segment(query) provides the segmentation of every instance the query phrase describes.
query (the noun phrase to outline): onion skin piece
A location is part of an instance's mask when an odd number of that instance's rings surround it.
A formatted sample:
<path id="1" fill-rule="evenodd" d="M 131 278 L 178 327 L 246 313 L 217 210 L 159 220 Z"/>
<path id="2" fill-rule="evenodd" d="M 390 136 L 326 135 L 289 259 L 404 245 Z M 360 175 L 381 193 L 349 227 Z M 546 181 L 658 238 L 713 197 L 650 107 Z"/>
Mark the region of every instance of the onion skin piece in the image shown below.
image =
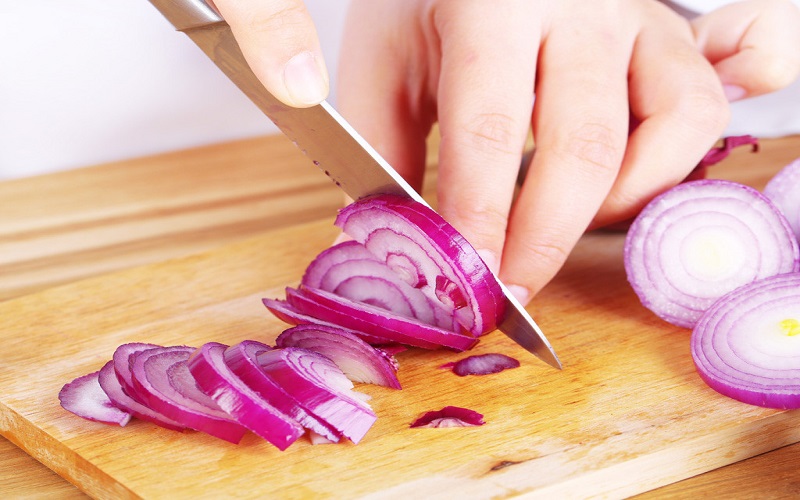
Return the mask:
<path id="1" fill-rule="evenodd" d="M 420 273 L 425 284 L 419 289 L 434 301 L 439 301 L 436 284 L 441 282 L 441 276 L 455 284 L 468 306 L 452 312 L 466 330 L 476 337 L 493 330 L 503 319 L 505 312 L 505 298 L 497 280 L 468 241 L 438 214 L 428 207 L 409 198 L 395 195 L 378 195 L 360 199 L 341 210 L 335 222 L 344 232 L 366 246 L 368 250 L 385 262 L 406 258 L 413 267 L 412 273 Z M 403 245 L 393 243 L 386 247 L 379 239 L 380 233 L 404 241 Z M 427 265 L 406 253 L 399 255 L 398 248 L 425 258 Z"/>
<path id="2" fill-rule="evenodd" d="M 770 199 L 781 211 L 787 219 L 793 231 L 796 238 L 800 241 L 800 157 L 780 170 L 766 185 L 763 191 L 764 195 Z"/>
<path id="3" fill-rule="evenodd" d="M 225 362 L 224 353 L 229 346 L 214 342 L 209 342 L 200 347 L 188 360 L 187 364 L 199 387 L 236 421 L 283 451 L 305 433 L 302 426 L 267 402 L 263 397 L 251 389 L 245 382 L 232 372 Z"/>
<path id="4" fill-rule="evenodd" d="M 133 382 L 137 394 L 146 398 L 145 404 L 149 407 L 189 428 L 203 432 L 235 444 L 246 434 L 247 429 L 233 420 L 208 396 L 200 390 L 190 372 L 186 362 L 196 349 L 188 346 L 171 346 L 148 349 L 137 353 L 134 357 L 132 366 Z"/>
<path id="5" fill-rule="evenodd" d="M 319 325 L 300 325 L 286 330 L 279 335 L 276 340 L 276 347 L 298 347 L 308 349 L 324 355 L 333 361 L 351 381 L 379 385 L 395 389 L 401 389 L 401 385 L 397 377 L 397 364 L 393 357 L 371 346 L 352 332 L 342 328 Z"/>
<path id="6" fill-rule="evenodd" d="M 261 397 L 277 409 L 293 419 L 312 433 L 325 439 L 329 442 L 338 442 L 341 436 L 338 431 L 309 412 L 302 403 L 289 394 L 266 373 L 258 363 L 258 355 L 273 348 L 256 341 L 246 340 L 225 350 L 224 355 L 224 361 L 231 371 Z"/>
<path id="7" fill-rule="evenodd" d="M 729 181 L 708 179 L 681 184 L 661 194 L 648 204 L 635 220 L 627 235 L 624 251 L 625 268 L 629 282 L 644 306 L 665 320 L 677 326 L 691 328 L 716 299 L 738 287 L 757 279 L 800 269 L 800 251 L 787 220 L 769 200 L 753 188 Z"/>
<path id="8" fill-rule="evenodd" d="M 694 328 L 691 340 L 692 356 L 699 375 L 711 388 L 724 395 L 748 404 L 779 409 L 800 409 L 800 273 L 789 273 L 766 278 L 747 284 L 722 297 L 709 308 Z"/>
<path id="9" fill-rule="evenodd" d="M 131 418 L 131 414 L 115 405 L 101 387 L 99 383 L 99 370 L 79 377 L 64 385 L 60 391 L 58 396 L 61 406 L 68 411 L 85 419 L 106 424 L 113 424 L 121 426 L 127 425 Z"/>
<path id="10" fill-rule="evenodd" d="M 477 355 L 467 357 L 455 362 L 443 365 L 442 368 L 450 368 L 457 376 L 480 375 L 485 375 L 498 373 L 508 369 L 516 368 L 520 366 L 520 362 L 513 358 L 503 354 L 497 353 L 489 353 L 485 354 Z"/>
<path id="11" fill-rule="evenodd" d="M 453 406 L 447 406 L 439 410 L 426 412 L 410 424 L 410 428 L 441 428 L 464 427 L 471 427 L 484 425 L 483 415 L 473 410 L 465 408 Z"/>
<path id="12" fill-rule="evenodd" d="M 99 372 L 98 380 L 101 387 L 107 395 L 114 405 L 129 413 L 136 418 L 147 421 L 168 429 L 178 431 L 183 431 L 186 427 L 153 410 L 127 394 L 123 388 L 115 370 L 115 365 L 113 359 L 104 365 Z"/>
<path id="13" fill-rule="evenodd" d="M 352 389 L 352 384 L 335 364 L 328 358 L 318 353 L 300 348 L 289 347 L 267 351 L 259 355 L 258 360 L 260 365 L 270 377 L 296 399 L 303 402 L 307 410 L 333 427 L 340 433 L 357 445 L 378 418 L 368 405 L 359 399 Z"/>

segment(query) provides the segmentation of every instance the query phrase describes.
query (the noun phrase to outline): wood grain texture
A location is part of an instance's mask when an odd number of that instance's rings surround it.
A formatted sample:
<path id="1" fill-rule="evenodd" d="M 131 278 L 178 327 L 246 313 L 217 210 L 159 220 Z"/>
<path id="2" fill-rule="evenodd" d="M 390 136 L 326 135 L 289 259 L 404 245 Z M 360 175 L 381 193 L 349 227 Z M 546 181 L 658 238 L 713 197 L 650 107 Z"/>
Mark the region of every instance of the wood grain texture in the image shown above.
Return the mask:
<path id="1" fill-rule="evenodd" d="M 157 178 L 174 176 L 171 189 L 144 186 L 134 198 L 105 198 L 108 192 L 119 191 L 138 177 L 128 168 L 100 168 L 51 181 L 49 176 L 31 181 L 29 188 L 46 195 L 41 203 L 52 202 L 53 210 L 22 210 L 15 215 L 45 221 L 39 225 L 0 221 L 0 243 L 23 241 L 38 233 L 53 250 L 36 264 L 54 270 L 38 282 L 0 281 L 10 297 L 82 277 L 209 248 L 255 234 L 261 237 L 200 255 L 94 279 L 0 305 L 0 323 L 12 340 L 6 351 L 17 351 L 34 342 L 58 346 L 73 362 L 61 360 L 38 376 L 20 367 L 30 361 L 18 351 L 0 354 L 0 366 L 11 368 L 2 378 L 2 431 L 50 466 L 96 496 L 157 495 L 158 478 L 139 464 L 154 458 L 156 466 L 174 470 L 175 453 L 167 457 L 146 450 L 150 436 L 167 446 L 198 448 L 202 464 L 187 464 L 182 479 L 198 473 L 202 485 L 243 468 L 260 473 L 255 483 L 263 482 L 263 469 L 294 478 L 285 496 L 332 491 L 323 483 L 326 478 L 346 487 L 335 491 L 356 494 L 377 486 L 352 485 L 359 480 L 343 464 L 356 469 L 374 461 L 378 470 L 388 465 L 406 480 L 382 480 L 379 488 L 392 488 L 397 495 L 432 485 L 449 494 L 469 487 L 469 493 L 508 496 L 537 486 L 539 493 L 567 492 L 577 496 L 605 491 L 614 496 L 630 495 L 796 441 L 795 414 L 747 408 L 716 396 L 698 382 L 679 340 L 683 332 L 673 332 L 642 312 L 624 283 L 619 260 L 620 237 L 595 233 L 586 237 L 563 272 L 531 307 L 568 366 L 559 376 L 533 361 L 501 378 L 453 381 L 430 369 L 453 355 L 415 351 L 402 358 L 403 393 L 374 392 L 374 404 L 381 418 L 363 445 L 330 448 L 302 445 L 282 455 L 254 438 L 235 448 L 196 434 L 180 435 L 135 423 L 123 429 L 92 426 L 62 412 L 53 398 L 64 379 L 100 363 L 121 340 L 144 334 L 164 343 L 174 339 L 231 341 L 248 336 L 274 337 L 281 325 L 263 312 L 257 298 L 297 279 L 306 261 L 333 236 L 329 214 L 296 220 L 291 195 L 273 227 L 238 225 L 229 235 L 187 238 L 179 217 L 162 226 L 151 208 L 168 206 L 167 213 L 190 213 L 215 203 L 228 204 L 226 177 L 212 175 L 228 155 L 221 151 L 214 167 L 190 182 L 200 200 L 174 201 L 171 190 L 187 191 L 187 177 L 177 172 L 191 163 L 183 153 Z M 458 399 L 477 408 L 485 403 L 488 425 L 472 432 L 411 436 L 405 428 L 409 419 L 430 406 L 453 403 Z M 800 153 L 781 141 L 765 143 L 759 156 L 736 153 L 729 163 L 732 177 L 752 176 L 750 183 L 757 186 L 775 169 Z M 713 491 L 727 480 L 724 471 L 754 462 L 762 490 L 767 484 L 758 457 L 668 487 L 647 494 L 669 496 L 672 488 L 694 483 L 687 492 Z M 57 259 L 60 240 L 46 237 L 99 227 L 103 230 L 72 240 L 79 251 L 98 252 L 88 259 Z M 27 271 L 39 254 L 17 250 L 3 277 Z M 519 355 L 505 339 L 492 333 L 482 348 Z M 230 169 L 247 168 L 258 159 L 246 152 L 268 142 L 239 143 L 244 158 Z M 146 223 L 118 233 L 109 228 L 140 216 Z M 69 212 L 96 188 L 100 211 L 88 204 Z M 212 228 L 224 226 L 213 209 L 201 218 Z M 238 206 L 245 218 L 258 197 L 246 197 Z M 96 184 L 100 171 L 118 174 L 116 181 Z M 619 397 L 633 378 L 639 390 L 634 396 Z M 121 460 L 108 441 L 138 460 Z M 320 476 L 308 484 L 295 479 L 307 472 Z M 0 183 L 0 195 L 24 191 L 26 181 L 6 192 Z M 237 188 L 247 193 L 247 179 L 260 183 L 248 173 Z M 340 197 L 334 188 L 328 208 L 338 206 Z M 641 477 L 634 486 L 620 486 L 618 481 Z M 111 259 L 114 263 L 99 269 L 91 262 Z M 519 402 L 521 387 L 533 399 Z M 761 166 L 744 168 L 753 157 Z M 423 471 L 413 459 L 430 466 Z M 4 215 L 7 198 L 0 196 Z M 77 492 L 67 488 L 64 499 Z M 202 164 L 206 152 L 194 159 Z M 30 198 L 18 197 L 14 206 Z"/>

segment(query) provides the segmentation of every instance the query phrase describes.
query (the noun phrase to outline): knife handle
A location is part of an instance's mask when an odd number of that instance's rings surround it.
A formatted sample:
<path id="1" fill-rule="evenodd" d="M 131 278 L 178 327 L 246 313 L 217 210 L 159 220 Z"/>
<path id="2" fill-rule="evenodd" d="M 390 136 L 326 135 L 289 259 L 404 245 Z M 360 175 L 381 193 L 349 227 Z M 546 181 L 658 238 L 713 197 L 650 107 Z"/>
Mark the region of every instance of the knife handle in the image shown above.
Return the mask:
<path id="1" fill-rule="evenodd" d="M 179 31 L 183 31 L 206 26 L 225 21 L 214 6 L 205 0 L 149 0 L 152 5 L 157 8 L 168 21 Z"/>

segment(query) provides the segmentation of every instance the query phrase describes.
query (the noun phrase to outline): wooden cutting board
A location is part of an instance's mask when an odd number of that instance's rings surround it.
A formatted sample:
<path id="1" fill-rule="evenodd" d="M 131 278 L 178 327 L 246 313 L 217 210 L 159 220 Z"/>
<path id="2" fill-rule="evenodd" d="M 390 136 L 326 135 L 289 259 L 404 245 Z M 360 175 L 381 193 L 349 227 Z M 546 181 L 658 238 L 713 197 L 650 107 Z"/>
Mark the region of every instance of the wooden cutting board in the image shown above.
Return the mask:
<path id="1" fill-rule="evenodd" d="M 261 297 L 282 297 L 284 286 L 297 283 L 306 264 L 331 241 L 336 231 L 327 221 L 286 228 L 206 253 L 93 278 L 0 304 L 0 323 L 5 341 L 0 356 L 0 429 L 6 437 L 90 495 L 100 498 L 250 497 L 265 498 L 406 498 L 410 496 L 502 498 L 523 494 L 546 498 L 632 495 L 800 440 L 799 414 L 756 408 L 722 397 L 704 385 L 695 372 L 689 353 L 689 331 L 667 325 L 640 306 L 626 282 L 622 262 L 622 235 L 597 233 L 585 236 L 563 270 L 529 308 L 564 362 L 564 371 L 557 371 L 522 351 L 498 331 L 487 335 L 473 353 L 501 352 L 521 359 L 522 367 L 491 376 L 460 378 L 438 366 L 464 356 L 447 351 L 410 350 L 399 355 L 402 391 L 360 385 L 380 418 L 361 443 L 313 446 L 304 440 L 281 452 L 250 434 L 238 446 L 198 433 L 176 433 L 137 420 L 122 428 L 85 421 L 61 409 L 56 397 L 62 385 L 77 376 L 100 368 L 118 344 L 134 341 L 198 345 L 211 340 L 231 344 L 244 339 L 273 340 L 285 326 L 263 309 Z M 421 413 L 447 405 L 465 406 L 485 414 L 486 426 L 463 429 L 409 429 L 407 425 Z"/>

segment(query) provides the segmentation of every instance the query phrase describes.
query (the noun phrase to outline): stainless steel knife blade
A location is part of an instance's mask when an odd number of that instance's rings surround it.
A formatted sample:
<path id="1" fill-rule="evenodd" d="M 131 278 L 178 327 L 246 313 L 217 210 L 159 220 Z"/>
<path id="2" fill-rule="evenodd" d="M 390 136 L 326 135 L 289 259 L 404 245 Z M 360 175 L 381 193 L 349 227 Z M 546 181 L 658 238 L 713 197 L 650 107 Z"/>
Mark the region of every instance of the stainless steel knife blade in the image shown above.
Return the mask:
<path id="1" fill-rule="evenodd" d="M 424 199 L 326 102 L 310 108 L 293 108 L 280 102 L 263 87 L 245 60 L 230 28 L 217 11 L 204 0 L 149 0 L 176 28 L 190 37 L 207 55 L 275 124 L 290 139 L 338 186 L 354 200 L 373 194 L 388 193 L 404 195 L 427 205 Z M 506 316 L 498 328 L 521 346 L 553 367 L 561 369 L 561 363 L 541 330 L 524 308 L 501 283 L 506 300 Z"/>

